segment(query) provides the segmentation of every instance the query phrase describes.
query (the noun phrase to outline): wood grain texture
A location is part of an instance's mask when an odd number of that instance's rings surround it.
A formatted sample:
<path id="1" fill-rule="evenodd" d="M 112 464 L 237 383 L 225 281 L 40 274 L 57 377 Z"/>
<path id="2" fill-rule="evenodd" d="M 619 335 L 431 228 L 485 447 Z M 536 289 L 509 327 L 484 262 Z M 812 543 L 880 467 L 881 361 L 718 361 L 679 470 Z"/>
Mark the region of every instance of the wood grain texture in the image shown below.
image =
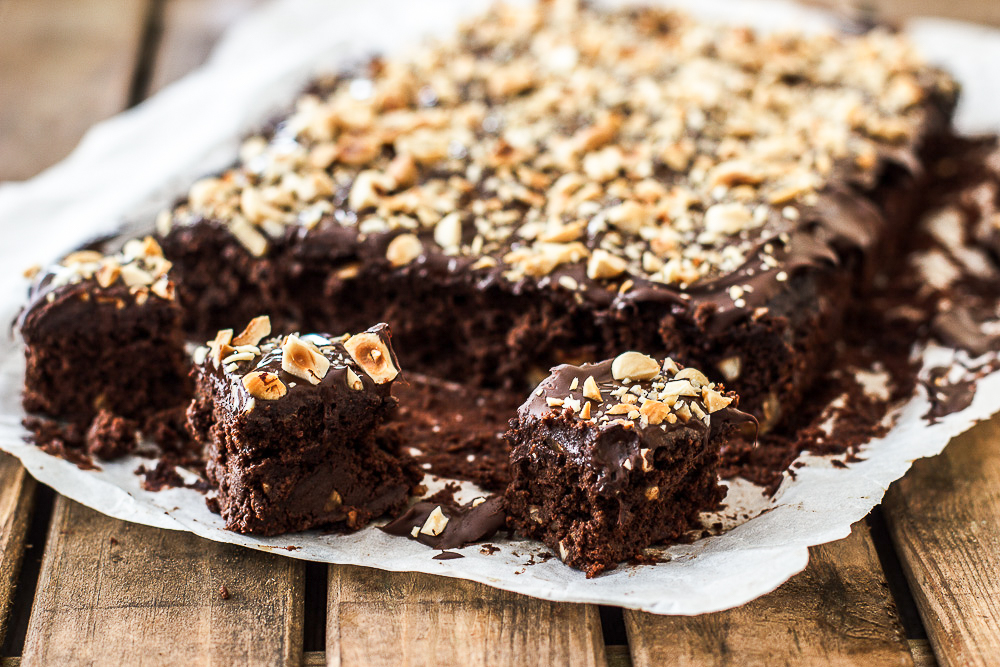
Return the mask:
<path id="1" fill-rule="evenodd" d="M 0 453 L 0 644 L 3 643 L 9 623 L 9 618 L 17 578 L 23 558 L 25 546 L 25 538 L 30 521 L 36 484 L 16 459 L 6 454 Z"/>
<path id="2" fill-rule="evenodd" d="M 61 497 L 57 501 L 49 534 L 23 655 L 23 665 L 184 665 L 231 664 L 300 665 L 302 658 L 302 624 L 304 565 L 297 560 L 204 540 L 188 533 L 162 530 L 115 520 Z M 220 591 L 224 585 L 228 599 Z"/>
<path id="3" fill-rule="evenodd" d="M 867 10 L 875 10 L 877 16 L 887 21 L 899 21 L 916 16 L 934 16 L 1000 26 L 1000 3 L 995 0 L 951 0 L 944 2 L 937 0 L 804 0 L 804 4 L 809 4 L 831 8 L 841 11 L 850 11 L 857 8 L 863 8 Z"/>
<path id="4" fill-rule="evenodd" d="M 216 41 L 226 29 L 253 9 L 264 4 L 265 0 L 166 0 L 161 18 L 161 30 L 158 38 L 157 53 L 153 64 L 148 90 L 150 95 L 199 66 L 205 61 Z"/>
<path id="5" fill-rule="evenodd" d="M 0 180 L 28 178 L 66 155 L 90 125 L 123 109 L 127 104 L 150 0 L 1 0 L 0 5 L 0 171 Z"/>
<path id="6" fill-rule="evenodd" d="M 694 617 L 667 617 L 625 610 L 625 618 L 633 664 L 638 667 L 668 665 L 731 665 L 735 667 L 815 664 L 867 666 L 910 666 L 914 664 L 867 527 L 863 522 L 854 525 L 850 538 L 811 549 L 808 568 L 774 592 L 737 609 Z"/>
<path id="7" fill-rule="evenodd" d="M 423 574 L 387 572 L 352 566 L 331 566 L 329 573 L 326 658 L 331 666 L 353 667 L 363 665 L 394 667 L 426 665 L 463 667 L 517 665 L 562 665 L 603 667 L 606 663 L 598 609 L 594 606 L 546 602 L 467 581 Z"/>
<path id="8" fill-rule="evenodd" d="M 915 462 L 908 474 L 891 488 L 886 498 L 884 510 L 891 535 L 938 662 L 942 665 L 995 665 L 1000 659 L 1000 418 L 979 425 L 953 441 L 940 456 Z"/>

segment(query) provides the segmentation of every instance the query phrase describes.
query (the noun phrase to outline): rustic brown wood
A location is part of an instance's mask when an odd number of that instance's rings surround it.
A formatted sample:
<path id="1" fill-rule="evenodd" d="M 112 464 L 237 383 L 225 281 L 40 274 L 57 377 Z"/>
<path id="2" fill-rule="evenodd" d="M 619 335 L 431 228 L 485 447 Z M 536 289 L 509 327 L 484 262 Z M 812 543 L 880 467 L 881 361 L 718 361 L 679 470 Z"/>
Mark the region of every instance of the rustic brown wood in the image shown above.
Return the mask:
<path id="1" fill-rule="evenodd" d="M 667 617 L 626 610 L 625 619 L 634 665 L 731 665 L 735 666 L 816 664 L 885 666 L 889 665 L 910 666 L 913 662 L 866 524 L 857 523 L 848 539 L 812 548 L 808 568 L 776 591 L 737 609 L 695 617 Z"/>
<path id="2" fill-rule="evenodd" d="M 222 32 L 253 9 L 263 4 L 265 0 L 166 0 L 163 11 L 162 30 L 149 86 L 149 93 L 155 92 L 203 63 Z"/>
<path id="3" fill-rule="evenodd" d="M 6 454 L 0 453 L 0 645 L 3 642 L 9 622 L 9 616 L 13 599 L 15 585 L 22 561 L 25 547 L 25 538 L 30 520 L 36 484 L 16 459 Z"/>
<path id="4" fill-rule="evenodd" d="M 467 581 L 423 574 L 387 572 L 352 566 L 330 566 L 329 575 L 326 652 L 329 665 L 348 667 L 363 665 L 396 667 L 422 665 L 457 666 L 542 664 L 546 665 L 601 666 L 606 664 L 599 614 L 595 606 L 545 602 Z"/>
<path id="5" fill-rule="evenodd" d="M 856 8 L 874 9 L 878 17 L 891 21 L 897 21 L 916 16 L 934 16 L 1000 26 L 1000 4 L 994 0 L 951 0 L 944 2 L 937 0 L 805 0 L 805 3 L 846 11 Z"/>
<path id="6" fill-rule="evenodd" d="M 104 0 L 1 0 L 0 6 L 0 122 L 0 180 L 27 178 L 67 154 L 90 125 L 123 109 L 127 103 L 144 25 L 150 0 L 131 0 L 116 2 Z"/>
<path id="7" fill-rule="evenodd" d="M 298 560 L 204 540 L 188 533 L 162 530 L 115 520 L 61 497 L 57 501 L 46 547 L 23 655 L 23 665 L 130 664 L 157 665 L 194 665 L 216 663 L 223 656 L 228 664 L 300 665 L 302 658 L 302 625 L 304 565 Z"/>
<path id="8" fill-rule="evenodd" d="M 942 666 L 996 664 L 1000 656 L 1000 419 L 994 419 L 976 427 L 953 441 L 940 456 L 915 462 L 909 473 L 892 487 L 886 499 L 885 512 L 891 534 L 937 659 Z"/>

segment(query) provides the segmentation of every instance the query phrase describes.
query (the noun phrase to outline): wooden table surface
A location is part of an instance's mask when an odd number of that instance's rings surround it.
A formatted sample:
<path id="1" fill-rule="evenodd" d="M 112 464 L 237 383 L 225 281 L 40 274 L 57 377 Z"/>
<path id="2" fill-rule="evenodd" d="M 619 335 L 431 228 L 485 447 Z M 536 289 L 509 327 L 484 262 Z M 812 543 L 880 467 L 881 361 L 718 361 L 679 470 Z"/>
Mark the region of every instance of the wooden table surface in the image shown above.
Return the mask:
<path id="1" fill-rule="evenodd" d="M 242 664 L 425 665 L 758 665 L 809 664 L 866 665 L 1000 665 L 1000 420 L 993 420 L 956 439 L 940 457 L 917 462 L 907 476 L 891 488 L 882 507 L 857 525 L 849 538 L 812 549 L 809 567 L 775 592 L 739 609 L 691 618 L 657 616 L 612 608 L 544 602 L 467 582 L 425 575 L 306 563 L 107 518 L 37 485 L 13 459 L 0 454 L 0 631 L 3 665 L 143 664 L 148 665 Z M 66 155 L 89 125 L 141 101 L 203 61 L 221 30 L 261 0 L 0 0 L 0 180 L 27 178 Z M 882 0 L 876 3 L 887 16 L 934 12 L 1000 25 L 1000 0 Z"/>

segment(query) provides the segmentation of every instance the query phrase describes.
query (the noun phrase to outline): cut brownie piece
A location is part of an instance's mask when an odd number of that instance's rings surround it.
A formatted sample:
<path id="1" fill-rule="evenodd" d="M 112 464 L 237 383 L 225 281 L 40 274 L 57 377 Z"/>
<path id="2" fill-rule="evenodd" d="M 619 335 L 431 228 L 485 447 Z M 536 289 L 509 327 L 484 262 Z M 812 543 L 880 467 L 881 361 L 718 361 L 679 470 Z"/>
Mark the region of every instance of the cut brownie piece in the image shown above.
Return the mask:
<path id="1" fill-rule="evenodd" d="M 738 397 L 709 382 L 702 372 L 680 366 L 668 358 L 662 363 L 637 352 L 626 352 L 613 360 L 580 366 L 564 365 L 555 368 L 519 410 L 507 435 L 512 444 L 510 484 L 506 493 L 510 527 L 549 546 L 566 563 L 593 576 L 625 560 L 640 556 L 645 546 L 677 538 L 692 526 L 700 511 L 713 509 L 725 495 L 716 475 L 722 444 L 740 423 L 750 423 L 753 419 L 734 408 Z"/>
<path id="2" fill-rule="evenodd" d="M 93 250 L 75 251 L 39 276 L 32 289 L 29 303 L 22 312 L 18 324 L 26 346 L 25 392 L 22 399 L 26 411 L 87 423 L 102 410 L 129 418 L 145 417 L 161 409 L 183 404 L 190 399 L 189 364 L 181 328 L 182 313 L 175 302 L 173 284 L 166 275 L 171 267 L 154 238 L 127 241 L 121 252 L 108 256 Z"/>
<path id="3" fill-rule="evenodd" d="M 421 476 L 413 464 L 377 446 L 374 432 L 396 403 L 389 391 L 398 373 L 398 362 L 391 346 L 389 328 L 382 323 L 359 335 L 334 337 L 326 334 L 291 334 L 268 338 L 271 331 L 269 317 L 257 317 L 236 337 L 231 330 L 220 331 L 212 342 L 195 353 L 195 398 L 188 410 L 189 427 L 196 439 L 205 446 L 208 479 L 218 489 L 218 503 L 227 528 L 238 532 L 271 535 L 333 525 L 355 530 L 384 513 L 401 509 Z"/>

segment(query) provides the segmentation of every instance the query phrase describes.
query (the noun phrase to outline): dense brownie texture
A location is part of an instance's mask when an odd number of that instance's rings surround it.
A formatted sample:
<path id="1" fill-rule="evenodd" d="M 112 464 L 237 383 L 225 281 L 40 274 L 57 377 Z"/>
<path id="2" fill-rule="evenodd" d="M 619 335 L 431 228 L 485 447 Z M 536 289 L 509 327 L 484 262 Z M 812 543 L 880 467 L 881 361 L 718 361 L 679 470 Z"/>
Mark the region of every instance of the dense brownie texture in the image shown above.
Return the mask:
<path id="1" fill-rule="evenodd" d="M 108 256 L 88 250 L 73 253 L 39 276 L 18 324 L 26 345 L 25 391 L 22 399 L 26 411 L 85 423 L 103 411 L 129 418 L 143 418 L 160 410 L 185 403 L 190 398 L 187 357 L 183 348 L 182 312 L 174 300 L 173 284 L 165 277 L 170 267 L 153 238 L 130 241 L 120 253 Z"/>
<path id="2" fill-rule="evenodd" d="M 722 446 L 740 423 L 750 423 L 751 418 L 735 409 L 735 394 L 725 394 L 696 370 L 682 368 L 667 359 L 662 365 L 650 357 L 632 351 L 602 363 L 557 367 L 520 408 L 507 436 L 512 446 L 510 484 L 506 492 L 509 516 L 508 525 L 522 534 L 542 541 L 568 565 L 585 571 L 589 578 L 623 561 L 641 556 L 643 549 L 657 542 L 674 540 L 693 526 L 700 512 L 715 508 L 725 495 L 716 475 Z"/>
<path id="3" fill-rule="evenodd" d="M 255 318 L 243 333 L 233 338 L 232 330 L 222 331 L 197 357 L 205 356 L 195 368 L 196 396 L 188 412 L 190 430 L 205 448 L 208 478 L 218 490 L 218 505 L 227 528 L 238 532 L 268 535 L 332 526 L 356 531 L 378 516 L 400 510 L 420 477 L 413 464 L 377 446 L 375 432 L 396 403 L 389 393 L 399 364 L 391 348 L 388 328 L 381 324 L 353 337 L 333 337 L 325 334 L 291 335 L 261 339 L 271 334 L 268 318 Z"/>

